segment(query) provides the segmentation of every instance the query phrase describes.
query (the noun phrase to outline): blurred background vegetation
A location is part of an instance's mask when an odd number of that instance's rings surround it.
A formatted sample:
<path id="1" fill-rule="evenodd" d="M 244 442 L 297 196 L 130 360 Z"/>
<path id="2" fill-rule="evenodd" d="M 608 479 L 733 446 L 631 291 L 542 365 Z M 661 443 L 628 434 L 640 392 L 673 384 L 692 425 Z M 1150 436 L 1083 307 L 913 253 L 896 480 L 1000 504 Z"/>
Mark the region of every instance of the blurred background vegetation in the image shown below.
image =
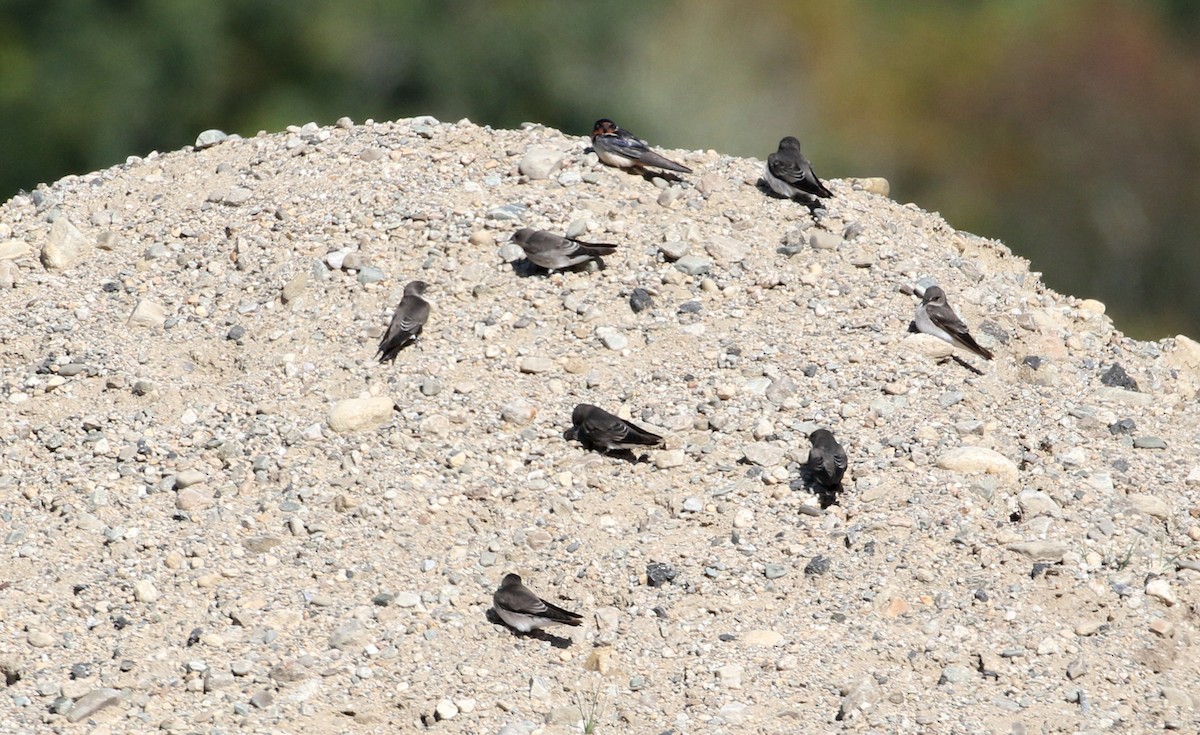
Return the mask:
<path id="1" fill-rule="evenodd" d="M 955 227 L 1002 240 L 1033 263 L 1056 290 L 1105 301 L 1121 330 L 1146 339 L 1182 332 L 1200 337 L 1200 3 L 1193 0 L 935 0 L 909 4 L 886 0 L 802 0 L 549 2 L 534 0 L 343 0 L 0 0 L 0 199 L 58 178 L 121 163 L 128 155 L 185 147 L 206 127 L 249 135 L 309 121 L 388 119 L 424 114 L 505 128 L 532 120 L 585 136 L 596 118 L 608 115 L 661 147 L 699 148 L 764 159 L 784 134 L 797 134 L 823 177 L 885 175 L 896 199 L 938 211 Z"/>

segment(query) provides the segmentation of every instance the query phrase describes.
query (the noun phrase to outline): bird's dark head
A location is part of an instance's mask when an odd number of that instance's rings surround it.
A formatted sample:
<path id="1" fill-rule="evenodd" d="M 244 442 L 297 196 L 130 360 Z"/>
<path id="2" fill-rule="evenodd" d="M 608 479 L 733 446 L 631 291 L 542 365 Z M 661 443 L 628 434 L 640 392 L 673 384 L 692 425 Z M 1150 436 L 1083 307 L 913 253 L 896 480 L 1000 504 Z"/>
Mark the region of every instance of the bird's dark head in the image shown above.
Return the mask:
<path id="1" fill-rule="evenodd" d="M 815 445 L 833 441 L 833 435 L 831 431 L 822 428 L 812 432 L 809 437 L 811 442 Z"/>
<path id="2" fill-rule="evenodd" d="M 576 406 L 572 414 L 572 422 L 577 425 L 584 421 L 589 413 L 595 409 L 595 407 L 588 404 L 583 404 L 581 403 Z"/>
<path id="3" fill-rule="evenodd" d="M 939 286 L 931 286 L 925 290 L 922 301 L 927 304 L 942 305 L 946 305 L 946 293 Z"/>
<path id="4" fill-rule="evenodd" d="M 404 296 L 415 295 L 419 296 L 425 294 L 428 285 L 425 281 L 415 280 L 410 282 L 405 287 L 404 292 Z"/>
<path id="5" fill-rule="evenodd" d="M 530 239 L 537 231 L 532 228 L 521 228 L 512 235 L 512 241 L 523 246 L 528 243 Z"/>
<path id="6" fill-rule="evenodd" d="M 779 150 L 793 150 L 799 152 L 800 150 L 800 143 L 798 139 L 792 136 L 787 136 L 782 139 L 779 144 Z"/>
<path id="7" fill-rule="evenodd" d="M 592 135 L 593 138 L 600 135 L 617 134 L 619 127 L 610 119 L 604 118 L 596 121 L 593 128 Z"/>
<path id="8" fill-rule="evenodd" d="M 503 579 L 501 585 L 503 587 L 508 587 L 522 584 L 521 577 L 514 573 L 508 573 Z"/>

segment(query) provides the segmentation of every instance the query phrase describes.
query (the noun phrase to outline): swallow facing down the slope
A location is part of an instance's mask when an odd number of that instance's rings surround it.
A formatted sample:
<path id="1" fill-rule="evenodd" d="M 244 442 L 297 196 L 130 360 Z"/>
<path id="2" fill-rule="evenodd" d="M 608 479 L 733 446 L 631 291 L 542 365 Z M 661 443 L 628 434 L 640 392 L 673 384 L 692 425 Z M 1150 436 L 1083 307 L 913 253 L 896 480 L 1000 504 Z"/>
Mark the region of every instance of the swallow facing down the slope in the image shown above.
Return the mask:
<path id="1" fill-rule="evenodd" d="M 692 173 L 692 169 L 669 160 L 650 149 L 645 142 L 637 138 L 628 131 L 618 127 L 611 119 L 600 119 L 595 123 L 591 138 L 592 146 L 600 160 L 607 165 L 620 168 L 638 168 L 646 166 L 682 173 Z"/>
<path id="2" fill-rule="evenodd" d="M 522 228 L 513 235 L 513 239 L 523 250 L 527 259 L 540 267 L 551 270 L 568 268 L 579 264 L 590 259 L 612 254 L 618 247 L 613 244 L 591 243 L 557 235 L 547 231 L 528 228 Z"/>
<path id="3" fill-rule="evenodd" d="M 527 633 L 550 625 L 563 624 L 571 626 L 581 625 L 582 616 L 559 607 L 542 599 L 522 584 L 522 580 L 517 574 L 508 573 L 493 596 L 493 609 L 505 624 L 521 633 Z"/>
<path id="4" fill-rule="evenodd" d="M 657 446 L 663 443 L 662 437 L 638 427 L 604 410 L 590 404 L 580 404 L 575 407 L 572 416 L 575 437 L 583 444 L 606 451 L 628 449 L 646 446 Z"/>
<path id="5" fill-rule="evenodd" d="M 810 163 L 801 153 L 799 141 L 794 137 L 789 136 L 781 139 L 777 151 L 769 155 L 766 164 L 764 178 L 769 187 L 779 195 L 792 200 L 802 193 L 812 197 L 828 198 L 833 196 L 814 173 Z"/>
<path id="6" fill-rule="evenodd" d="M 388 328 L 381 341 L 376 355 L 381 363 L 394 360 L 399 351 L 416 340 L 428 318 L 430 310 L 430 303 L 422 297 L 428 285 L 423 281 L 415 280 L 405 286 L 403 296 L 396 308 Z"/>
<path id="7" fill-rule="evenodd" d="M 826 492 L 835 493 L 840 491 L 842 479 L 849 464 L 845 450 L 837 441 L 832 432 L 826 429 L 818 429 L 809 436 L 812 446 L 806 463 L 814 481 Z"/>
<path id="8" fill-rule="evenodd" d="M 967 325 L 957 316 L 948 303 L 944 292 L 939 286 L 931 286 L 921 294 L 922 302 L 917 306 L 914 321 L 918 330 L 970 351 L 990 361 L 994 356 L 990 351 L 979 345 L 969 333 Z"/>

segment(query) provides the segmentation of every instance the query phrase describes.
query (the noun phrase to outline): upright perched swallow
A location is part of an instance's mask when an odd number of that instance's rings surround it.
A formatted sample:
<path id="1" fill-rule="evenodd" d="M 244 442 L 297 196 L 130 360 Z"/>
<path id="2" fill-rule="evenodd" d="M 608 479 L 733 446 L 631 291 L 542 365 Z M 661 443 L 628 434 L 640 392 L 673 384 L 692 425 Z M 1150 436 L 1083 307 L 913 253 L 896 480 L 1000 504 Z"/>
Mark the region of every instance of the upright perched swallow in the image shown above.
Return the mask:
<path id="1" fill-rule="evenodd" d="M 400 350 L 414 342 L 421 332 L 429 316 L 430 303 L 422 297 L 427 287 L 426 283 L 416 279 L 405 286 L 403 296 L 396 308 L 388 328 L 381 341 L 376 355 L 381 363 L 394 360 Z"/>
<path id="2" fill-rule="evenodd" d="M 645 142 L 637 138 L 627 130 L 619 127 L 610 119 L 600 119 L 595 123 L 591 137 L 592 146 L 600 160 L 607 165 L 620 168 L 637 168 L 648 166 L 683 173 L 692 173 L 692 169 L 669 160 L 651 150 Z"/>
<path id="3" fill-rule="evenodd" d="M 618 247 L 614 244 L 592 243 L 557 235 L 547 231 L 522 228 L 513 235 L 513 239 L 523 250 L 528 260 L 541 267 L 552 270 L 569 268 L 585 261 L 614 253 Z"/>
<path id="4" fill-rule="evenodd" d="M 772 190 L 781 196 L 792 199 L 802 193 L 814 197 L 828 198 L 833 196 L 814 173 L 810 163 L 801 153 L 799 141 L 794 137 L 789 136 L 781 139 L 777 151 L 768 156 L 764 176 L 766 182 Z"/>
<path id="5" fill-rule="evenodd" d="M 504 578 L 500 586 L 493 595 L 493 608 L 502 621 L 512 628 L 522 633 L 527 633 L 550 625 L 563 624 L 576 627 L 581 624 L 582 616 L 559 607 L 542 599 L 522 584 L 522 580 L 517 574 L 509 573 Z"/>
<path id="6" fill-rule="evenodd" d="M 833 493 L 840 492 L 842 480 L 848 465 L 848 460 L 844 449 L 837 441 L 832 432 L 826 429 L 818 429 L 809 436 L 812 446 L 806 463 L 814 481 L 825 491 Z"/>
<path id="7" fill-rule="evenodd" d="M 657 446 L 663 443 L 662 437 L 638 427 L 593 405 L 580 404 L 575 407 L 572 416 L 575 438 L 584 444 L 607 452 L 616 449 L 631 449 L 644 446 Z"/>
<path id="8" fill-rule="evenodd" d="M 970 334 L 967 326 L 955 313 L 948 303 L 944 292 L 939 286 L 931 286 L 921 294 L 922 302 L 917 306 L 914 321 L 917 328 L 920 332 L 934 336 L 951 344 L 964 348 L 985 359 L 990 360 L 994 357 L 991 352 L 978 344 Z"/>

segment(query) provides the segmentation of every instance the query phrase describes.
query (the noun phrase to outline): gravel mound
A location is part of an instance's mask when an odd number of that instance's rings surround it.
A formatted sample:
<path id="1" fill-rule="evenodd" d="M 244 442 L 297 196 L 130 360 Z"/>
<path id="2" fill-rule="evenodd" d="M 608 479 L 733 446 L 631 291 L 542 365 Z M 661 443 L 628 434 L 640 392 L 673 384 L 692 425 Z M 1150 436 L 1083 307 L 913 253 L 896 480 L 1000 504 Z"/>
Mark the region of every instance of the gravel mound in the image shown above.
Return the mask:
<path id="1" fill-rule="evenodd" d="M 598 706 L 596 732 L 1144 732 L 1197 727 L 1200 552 L 1200 344 L 1183 337 L 1145 344 L 1117 332 L 1099 302 L 1055 294 L 1002 244 L 955 230 L 936 214 L 889 200 L 883 179 L 832 179 L 825 210 L 767 196 L 756 184 L 763 163 L 704 151 L 663 151 L 696 172 L 673 183 L 600 166 L 585 139 L 535 125 L 504 131 L 429 118 L 305 127 L 143 157 L 16 196 L 0 209 L 0 516 L 5 564 L 0 574 L 0 717 L 6 732 L 344 732 L 579 733 L 584 711 Z M 489 615 L 493 590 L 512 571 L 546 600 L 584 615 L 583 626 L 518 637 Z M 574 405 L 590 402 L 667 438 L 642 456 L 588 451 L 566 435 Z M 603 265 L 547 274 L 528 265 L 508 236 L 522 226 L 620 245 Z M 994 360 L 989 363 L 908 329 L 917 302 L 899 288 L 937 282 Z M 386 366 L 371 359 L 406 282 L 426 280 L 433 311 L 420 339 Z M 850 455 L 843 495 L 825 510 L 803 478 L 811 431 L 830 427 Z"/>

